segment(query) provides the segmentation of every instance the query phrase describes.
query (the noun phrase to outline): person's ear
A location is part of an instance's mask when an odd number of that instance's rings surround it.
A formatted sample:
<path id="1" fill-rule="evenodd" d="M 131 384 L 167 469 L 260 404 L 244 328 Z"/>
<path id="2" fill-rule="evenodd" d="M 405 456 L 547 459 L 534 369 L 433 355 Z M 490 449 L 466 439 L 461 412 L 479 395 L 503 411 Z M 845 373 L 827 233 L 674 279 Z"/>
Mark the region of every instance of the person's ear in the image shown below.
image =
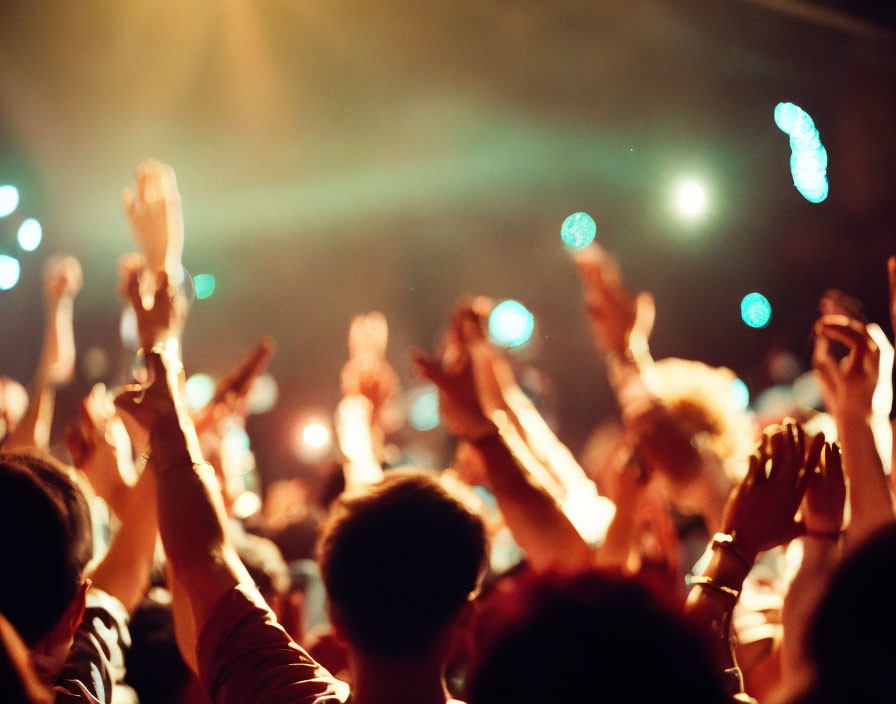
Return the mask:
<path id="1" fill-rule="evenodd" d="M 74 638 L 75 633 L 82 622 L 86 607 L 86 599 L 87 593 L 91 585 L 91 580 L 88 578 L 84 578 L 75 596 L 66 611 L 64 618 L 67 628 L 69 638 Z"/>

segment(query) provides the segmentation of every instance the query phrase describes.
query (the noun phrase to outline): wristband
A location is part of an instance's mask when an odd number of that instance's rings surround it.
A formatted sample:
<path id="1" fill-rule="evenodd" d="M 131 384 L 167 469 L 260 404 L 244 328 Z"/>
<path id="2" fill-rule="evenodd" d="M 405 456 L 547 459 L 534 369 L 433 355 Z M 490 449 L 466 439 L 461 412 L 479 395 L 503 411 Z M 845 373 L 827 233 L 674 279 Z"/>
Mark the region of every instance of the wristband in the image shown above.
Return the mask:
<path id="1" fill-rule="evenodd" d="M 726 550 L 738 558 L 739 561 L 744 565 L 748 572 L 752 569 L 754 563 L 742 549 L 730 534 L 722 533 L 716 533 L 712 539 L 711 545 L 712 549 L 721 548 Z"/>
<path id="2" fill-rule="evenodd" d="M 692 586 L 699 586 L 704 587 L 731 598 L 737 601 L 741 593 L 738 590 L 719 584 L 709 577 L 701 576 L 695 576 L 690 578 L 690 582 Z"/>

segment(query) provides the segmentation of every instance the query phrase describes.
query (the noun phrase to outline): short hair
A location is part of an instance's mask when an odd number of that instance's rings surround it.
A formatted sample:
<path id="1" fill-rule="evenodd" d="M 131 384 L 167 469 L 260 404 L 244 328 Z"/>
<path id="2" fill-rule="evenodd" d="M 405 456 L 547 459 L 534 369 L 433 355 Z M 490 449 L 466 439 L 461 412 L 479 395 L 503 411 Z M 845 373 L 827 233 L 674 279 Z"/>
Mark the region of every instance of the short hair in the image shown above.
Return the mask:
<path id="1" fill-rule="evenodd" d="M 660 702 L 721 704 L 729 701 L 702 637 L 688 626 L 681 615 L 662 605 L 636 580 L 589 572 L 569 578 L 542 576 L 522 588 L 520 596 L 505 607 L 506 612 L 494 620 L 493 632 L 484 637 L 486 645 L 467 682 L 466 700 L 471 704 L 534 704 L 549 701 L 604 702 L 608 704 Z"/>
<path id="2" fill-rule="evenodd" d="M 29 647 L 34 647 L 60 620 L 75 596 L 82 582 L 85 568 L 92 557 L 93 547 L 89 509 L 85 496 L 75 482 L 55 459 L 26 454 L 0 454 L 0 534 L 4 539 L 3 558 L 8 573 L 0 582 L 0 610 L 9 620 Z"/>
<path id="3" fill-rule="evenodd" d="M 433 478 L 422 471 L 391 471 L 381 482 L 342 495 L 335 503 L 321 534 L 318 549 L 320 568 L 329 601 L 350 644 L 361 652 L 382 657 L 402 657 L 431 648 L 477 587 L 485 567 L 486 539 L 482 520 L 463 505 Z"/>

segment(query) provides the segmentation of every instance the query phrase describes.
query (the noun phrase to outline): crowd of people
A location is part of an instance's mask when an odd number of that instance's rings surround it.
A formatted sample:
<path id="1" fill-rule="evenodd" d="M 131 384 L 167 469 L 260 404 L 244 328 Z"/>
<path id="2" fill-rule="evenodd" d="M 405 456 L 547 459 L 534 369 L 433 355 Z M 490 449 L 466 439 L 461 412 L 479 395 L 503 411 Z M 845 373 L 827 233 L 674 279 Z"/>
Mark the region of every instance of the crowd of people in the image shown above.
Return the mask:
<path id="1" fill-rule="evenodd" d="M 588 320 L 618 403 L 618 418 L 599 427 L 581 462 L 561 443 L 517 379 L 513 362 L 486 334 L 491 300 L 473 297 L 456 303 L 438 353 L 412 352 L 418 372 L 438 388 L 441 423 L 458 439 L 450 468 L 391 467 L 384 448 L 401 421 L 395 402 L 399 380 L 387 361 L 388 322 L 376 312 L 353 319 L 335 419 L 341 460 L 321 469 L 319 486 L 309 488 L 286 479 L 268 487 L 259 510 L 239 510 L 239 457 L 228 433 L 244 425 L 248 392 L 274 352 L 274 341 L 265 338 L 218 384 L 212 400 L 197 410 L 186 402 L 180 340 L 187 317 L 181 260 L 185 232 L 174 170 L 152 159 L 140 165 L 122 201 L 140 250 L 122 257 L 120 294 L 135 313 L 140 346 L 133 381 L 113 392 L 98 384 L 82 402 L 78 419 L 65 419 L 67 457 L 48 450 L 56 389 L 74 374 L 73 311 L 82 273 L 74 257 L 54 258 L 45 265 L 45 333 L 40 357 L 28 388 L 4 376 L 1 395 L 0 522 L 7 557 L 0 589 L 0 700 L 7 702 L 302 704 L 351 701 L 355 704 L 524 704 L 528 702 L 888 702 L 896 700 L 896 607 L 888 591 L 896 581 L 896 516 L 893 504 L 891 411 L 893 348 L 882 328 L 863 319 L 843 294 L 826 292 L 813 331 L 813 366 L 823 399 L 818 409 L 796 408 L 762 428 L 732 401 L 733 372 L 694 361 L 651 358 L 654 299 L 627 290 L 615 260 L 594 243 L 575 254 Z M 896 324 L 896 261 L 887 261 L 894 328 Z"/>

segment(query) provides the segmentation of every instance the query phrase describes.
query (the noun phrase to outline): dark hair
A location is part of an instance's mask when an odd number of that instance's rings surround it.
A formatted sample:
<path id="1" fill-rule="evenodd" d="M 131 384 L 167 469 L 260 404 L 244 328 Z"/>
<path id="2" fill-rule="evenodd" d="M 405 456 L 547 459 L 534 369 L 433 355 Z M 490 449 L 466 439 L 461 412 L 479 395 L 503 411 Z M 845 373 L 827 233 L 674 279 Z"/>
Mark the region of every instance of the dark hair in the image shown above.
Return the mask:
<path id="1" fill-rule="evenodd" d="M 434 478 L 422 472 L 392 471 L 383 481 L 355 492 L 347 492 L 335 502 L 319 541 L 319 564 L 330 603 L 352 646 L 367 654 L 389 657 L 404 656 L 425 651 L 436 643 L 439 636 L 476 589 L 485 564 L 486 542 L 482 521 L 448 493 Z"/>
<path id="2" fill-rule="evenodd" d="M 693 702 L 710 703 L 729 701 L 703 641 L 679 615 L 658 604 L 643 586 L 633 580 L 590 572 L 571 578 L 541 577 L 528 587 L 499 622 L 503 623 L 489 640 L 468 682 L 467 700 L 472 704 L 532 704 L 553 701 L 619 703 Z"/>
<path id="3" fill-rule="evenodd" d="M 128 628 L 131 638 L 131 645 L 125 653 L 125 682 L 135 690 L 141 704 L 166 704 L 173 701 L 181 701 L 190 678 L 190 670 L 181 657 L 176 641 L 174 626 L 170 605 L 158 601 L 150 596 L 143 599 L 130 618 Z"/>
<path id="4" fill-rule="evenodd" d="M 893 602 L 892 590 L 896 580 L 896 526 L 888 526 L 880 531 L 843 561 L 837 570 L 813 618 L 808 645 L 810 658 L 815 665 L 816 679 L 812 694 L 806 701 L 821 702 L 857 701 L 866 702 L 891 701 L 896 690 L 896 670 L 893 665 L 896 655 L 896 606 Z"/>
<path id="5" fill-rule="evenodd" d="M 51 631 L 64 614 L 82 583 L 84 571 L 92 556 L 92 533 L 88 504 L 80 488 L 55 459 L 25 454 L 0 454 L 0 533 L 4 540 L 4 562 L 8 573 L 0 582 L 0 609 L 31 648 Z"/>

